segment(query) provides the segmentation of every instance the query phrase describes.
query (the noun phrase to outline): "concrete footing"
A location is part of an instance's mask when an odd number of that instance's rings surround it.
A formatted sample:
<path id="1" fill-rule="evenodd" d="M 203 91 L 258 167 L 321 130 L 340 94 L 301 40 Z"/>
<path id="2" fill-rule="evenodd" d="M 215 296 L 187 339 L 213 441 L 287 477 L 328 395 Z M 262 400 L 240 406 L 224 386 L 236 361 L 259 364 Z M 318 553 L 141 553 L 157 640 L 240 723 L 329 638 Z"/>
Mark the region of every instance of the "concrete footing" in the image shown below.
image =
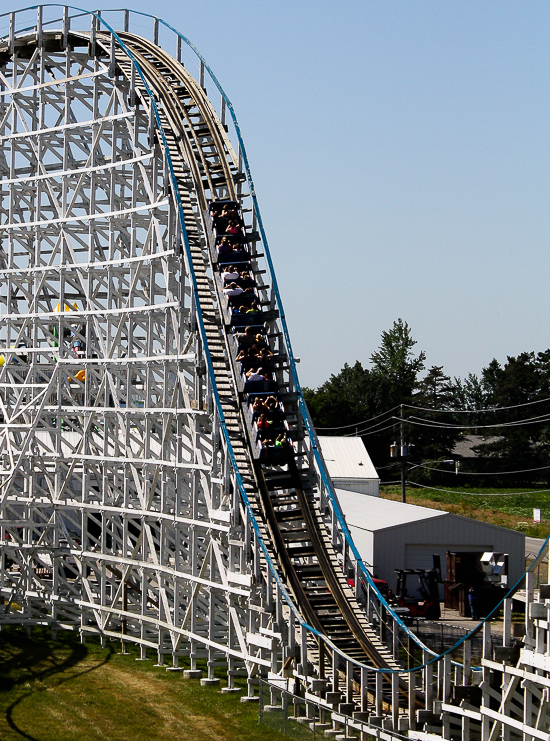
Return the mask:
<path id="1" fill-rule="evenodd" d="M 202 670 L 194 670 L 188 669 L 183 671 L 183 678 L 186 679 L 198 679 L 202 678 L 202 674 L 203 674 Z"/>

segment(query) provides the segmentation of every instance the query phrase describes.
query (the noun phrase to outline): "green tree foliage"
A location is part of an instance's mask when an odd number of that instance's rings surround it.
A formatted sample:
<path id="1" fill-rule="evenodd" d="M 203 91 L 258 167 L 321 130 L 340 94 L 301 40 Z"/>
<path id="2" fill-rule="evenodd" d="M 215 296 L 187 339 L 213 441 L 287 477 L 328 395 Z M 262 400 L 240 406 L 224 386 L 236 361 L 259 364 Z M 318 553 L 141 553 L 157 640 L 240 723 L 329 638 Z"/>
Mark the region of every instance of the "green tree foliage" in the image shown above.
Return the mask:
<path id="1" fill-rule="evenodd" d="M 383 332 L 380 348 L 371 355 L 372 371 L 376 378 L 377 392 L 379 397 L 378 404 L 388 409 L 403 403 L 411 403 L 418 383 L 418 375 L 424 368 L 425 354 L 423 350 L 418 356 L 414 357 L 413 348 L 417 343 L 412 337 L 409 325 L 400 318 L 393 325 L 391 330 Z"/>
<path id="2" fill-rule="evenodd" d="M 425 352 L 414 355 L 413 349 L 417 342 L 412 337 L 408 324 L 400 319 L 393 323 L 392 329 L 383 333 L 380 348 L 371 356 L 372 370 L 365 369 L 358 360 L 352 367 L 346 364 L 339 374 L 334 375 L 317 389 L 304 389 L 304 397 L 315 425 L 321 434 L 354 434 L 353 426 L 390 410 L 404 401 L 411 402 L 418 385 L 418 375 L 424 367 Z M 383 466 L 389 455 L 389 448 L 396 435 L 396 426 L 382 422 L 379 426 L 365 432 L 364 441 L 375 464 Z"/>
<path id="3" fill-rule="evenodd" d="M 452 404 L 452 408 L 459 410 L 466 410 L 465 412 L 457 414 L 455 418 L 459 424 L 463 425 L 474 426 L 478 424 L 483 424 L 486 420 L 482 419 L 483 415 L 479 411 L 486 408 L 487 402 L 483 384 L 479 377 L 475 374 L 469 373 L 463 381 L 455 376 L 452 386 L 453 399 Z"/>
<path id="4" fill-rule="evenodd" d="M 336 375 L 331 375 L 330 379 L 323 384 L 316 390 L 304 388 L 304 397 L 315 425 L 320 428 L 339 428 L 358 423 L 376 413 L 373 404 L 373 387 L 372 372 L 364 367 L 357 360 L 353 366 L 345 364 L 343 369 Z M 343 434 L 335 430 L 332 434 Z"/>
<path id="5" fill-rule="evenodd" d="M 409 412 L 410 439 L 415 446 L 414 454 L 415 460 L 421 460 L 442 458 L 449 458 L 456 442 L 460 435 L 459 431 L 447 425 L 455 423 L 454 416 L 447 413 L 454 408 L 455 391 L 451 378 L 443 372 L 443 366 L 432 366 L 418 385 L 418 391 L 413 399 L 414 406 L 419 408 Z"/>
<path id="6" fill-rule="evenodd" d="M 412 462 L 449 458 L 460 434 L 481 434 L 490 438 L 476 449 L 480 458 L 476 461 L 479 471 L 507 471 L 537 468 L 550 464 L 550 401 L 544 401 L 550 398 L 550 349 L 539 353 L 527 352 L 508 357 L 503 366 L 494 358 L 478 376 L 472 373 L 461 379 L 447 377 L 442 366 L 431 366 L 423 376 L 426 357 L 424 352 L 415 352 L 416 342 L 407 323 L 398 318 L 390 330 L 382 332 L 380 347 L 371 355 L 371 368 L 364 368 L 358 360 L 353 366 L 347 365 L 317 389 L 304 389 L 304 395 L 314 422 L 321 434 L 361 434 L 374 463 L 392 478 L 395 474 L 389 454 L 390 443 L 399 440 L 399 406 L 405 405 L 405 441 L 414 444 Z M 500 484 L 511 485 L 540 481 L 541 473 L 535 473 L 500 479 Z M 453 480 L 450 473 L 446 483 L 465 483 Z M 414 470 L 418 476 L 425 475 L 422 468 Z M 459 430 L 459 426 L 468 426 L 464 433 Z"/>
<path id="7" fill-rule="evenodd" d="M 454 408 L 454 390 L 451 382 L 451 378 L 443 372 L 443 366 L 432 366 L 428 371 L 426 375 L 418 384 L 418 393 L 414 400 L 416 406 L 425 406 L 434 410 L 448 410 Z"/>
<path id="8" fill-rule="evenodd" d="M 510 356 L 502 367 L 495 359 L 482 371 L 483 387 L 486 407 L 495 407 L 495 412 L 484 422 L 503 425 L 494 429 L 497 439 L 481 445 L 476 449 L 478 453 L 497 459 L 503 470 L 516 470 L 540 467 L 550 464 L 550 426 L 547 421 L 550 410 L 550 402 L 544 401 L 549 397 L 550 361 L 550 350 L 538 353 L 524 352 L 516 357 Z M 533 477 L 527 475 L 522 478 L 526 480 Z"/>

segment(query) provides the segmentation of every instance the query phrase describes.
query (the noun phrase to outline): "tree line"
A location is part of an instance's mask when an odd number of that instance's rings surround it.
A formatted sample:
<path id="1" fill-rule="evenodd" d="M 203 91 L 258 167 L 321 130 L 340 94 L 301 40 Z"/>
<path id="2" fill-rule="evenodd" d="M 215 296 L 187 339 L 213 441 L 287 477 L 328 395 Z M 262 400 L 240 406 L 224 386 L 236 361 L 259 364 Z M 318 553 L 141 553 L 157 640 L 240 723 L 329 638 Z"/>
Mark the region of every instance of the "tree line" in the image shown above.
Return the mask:
<path id="1" fill-rule="evenodd" d="M 390 444 L 400 441 L 399 416 L 404 415 L 406 442 L 412 444 L 410 462 L 462 459 L 459 470 L 470 477 L 457 480 L 454 466 L 448 475 L 431 472 L 429 467 L 417 467 L 410 476 L 419 480 L 490 486 L 545 483 L 549 485 L 550 441 L 550 349 L 537 353 L 527 351 L 515 356 L 509 356 L 503 365 L 494 358 L 478 375 L 471 373 L 464 378 L 447 376 L 442 366 L 426 367 L 426 353 L 416 349 L 410 326 L 399 318 L 389 331 L 383 331 L 379 348 L 370 356 L 370 367 L 366 368 L 357 360 L 353 366 L 347 365 L 316 389 L 304 388 L 304 397 L 315 425 L 321 435 L 360 435 L 383 480 L 390 480 L 395 474 L 390 456 Z M 462 458 L 456 445 L 462 441 L 471 444 L 476 457 Z"/>

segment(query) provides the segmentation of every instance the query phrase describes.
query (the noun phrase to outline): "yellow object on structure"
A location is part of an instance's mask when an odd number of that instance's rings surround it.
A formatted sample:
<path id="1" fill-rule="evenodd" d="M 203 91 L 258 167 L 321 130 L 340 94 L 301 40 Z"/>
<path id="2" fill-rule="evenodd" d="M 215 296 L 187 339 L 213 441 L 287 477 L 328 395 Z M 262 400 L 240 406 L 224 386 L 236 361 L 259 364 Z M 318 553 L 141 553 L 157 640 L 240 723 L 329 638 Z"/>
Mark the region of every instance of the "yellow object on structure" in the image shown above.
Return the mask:
<path id="1" fill-rule="evenodd" d="M 64 305 L 63 311 L 70 311 L 74 310 L 78 311 L 78 308 L 76 303 L 73 303 L 72 307 L 71 305 L 65 302 Z M 57 305 L 56 310 L 58 313 L 61 309 L 61 303 L 60 301 Z"/>
<path id="2" fill-rule="evenodd" d="M 84 382 L 85 378 L 85 371 L 86 370 L 82 369 L 75 374 L 75 379 L 81 382 Z M 69 382 L 72 382 L 72 377 L 69 376 L 67 377 Z"/>
<path id="3" fill-rule="evenodd" d="M 0 367 L 2 367 L 5 363 L 5 359 L 3 355 L 0 355 Z"/>

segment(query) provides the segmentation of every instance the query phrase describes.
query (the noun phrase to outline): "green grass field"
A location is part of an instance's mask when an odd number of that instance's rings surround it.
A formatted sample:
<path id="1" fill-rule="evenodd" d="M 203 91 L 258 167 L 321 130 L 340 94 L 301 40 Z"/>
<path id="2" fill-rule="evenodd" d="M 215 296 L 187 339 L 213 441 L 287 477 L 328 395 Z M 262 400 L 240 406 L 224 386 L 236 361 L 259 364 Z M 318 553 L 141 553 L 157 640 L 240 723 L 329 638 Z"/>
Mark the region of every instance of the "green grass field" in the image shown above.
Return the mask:
<path id="1" fill-rule="evenodd" d="M 183 680 L 180 672 L 169 672 L 154 665 L 155 661 L 136 661 L 137 653 L 133 649 L 129 655 L 118 654 L 119 646 L 110 644 L 103 648 L 94 640 L 81 645 L 76 634 L 61 632 L 55 642 L 46 629 L 34 629 L 30 638 L 23 630 L 13 628 L 0 631 L 0 740 L 6 741 L 201 741 L 205 738 L 226 741 L 282 740 L 285 736 L 258 723 L 258 704 L 242 704 L 238 696 L 223 694 L 218 687 L 201 687 L 198 680 Z"/>
<path id="2" fill-rule="evenodd" d="M 406 497 L 408 503 L 444 510 L 489 523 L 519 530 L 532 537 L 546 538 L 550 531 L 550 491 L 542 488 L 527 490 L 482 488 L 474 489 L 456 487 L 450 490 L 440 486 L 436 489 L 418 488 L 407 484 Z M 382 486 L 379 491 L 382 497 L 401 501 L 401 486 Z M 533 524 L 533 508 L 541 509 L 541 524 Z"/>

